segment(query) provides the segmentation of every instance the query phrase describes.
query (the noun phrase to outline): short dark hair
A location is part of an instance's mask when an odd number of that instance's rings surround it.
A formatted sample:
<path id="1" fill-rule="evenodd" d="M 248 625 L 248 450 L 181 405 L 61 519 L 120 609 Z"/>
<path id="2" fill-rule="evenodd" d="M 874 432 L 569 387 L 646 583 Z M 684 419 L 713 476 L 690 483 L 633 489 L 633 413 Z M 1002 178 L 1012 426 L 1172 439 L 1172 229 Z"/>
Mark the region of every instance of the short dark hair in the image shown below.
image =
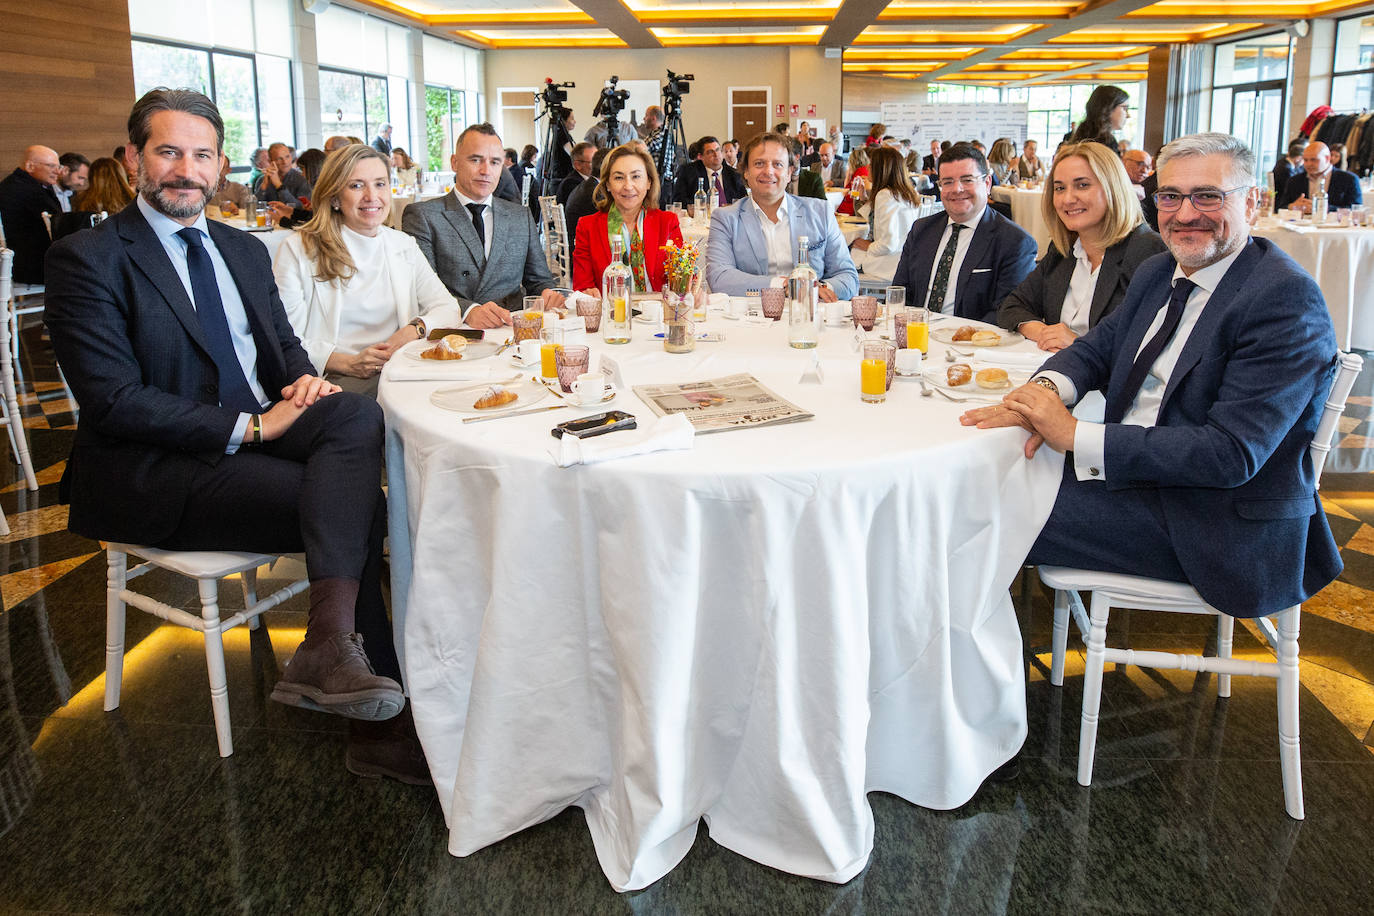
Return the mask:
<path id="1" fill-rule="evenodd" d="M 491 124 L 487 122 L 483 122 L 470 125 L 460 132 L 454 143 L 455 149 L 461 145 L 466 136 L 470 133 L 477 133 L 485 136 L 496 137 L 499 141 L 499 135 Z"/>
<path id="2" fill-rule="evenodd" d="M 173 89 L 158 87 L 147 92 L 136 102 L 131 110 L 127 124 L 129 140 L 141 153 L 150 133 L 149 121 L 154 114 L 161 111 L 174 111 L 186 113 L 209 121 L 216 131 L 217 151 L 222 151 L 224 136 L 224 123 L 214 102 L 202 93 L 189 89 Z"/>
<path id="3" fill-rule="evenodd" d="M 1302 155 L 1307 143 L 1302 138 L 1292 140 L 1288 145 L 1287 152 L 1287 157 L 1291 158 Z"/>
<path id="4" fill-rule="evenodd" d="M 774 132 L 778 134 L 785 134 L 788 129 L 789 129 L 789 125 L 785 122 L 780 122 L 774 127 Z"/>
<path id="5" fill-rule="evenodd" d="M 704 150 L 705 146 L 711 143 L 721 143 L 717 137 L 711 135 L 707 135 L 700 138 L 695 142 L 699 150 Z"/>
<path id="6" fill-rule="evenodd" d="M 84 155 L 74 152 L 62 153 L 59 159 L 59 164 L 72 172 L 83 165 L 89 167 L 90 162 Z"/>
<path id="7" fill-rule="evenodd" d="M 504 157 L 512 164 L 518 163 L 520 156 L 514 148 L 504 148 Z"/>
<path id="8" fill-rule="evenodd" d="M 111 157 L 117 161 L 122 162 L 126 149 L 126 144 L 120 144 L 114 148 Z"/>
<path id="9" fill-rule="evenodd" d="M 592 176 L 599 176 L 604 159 L 610 152 L 610 147 L 602 147 L 597 149 L 592 161 Z"/>
<path id="10" fill-rule="evenodd" d="M 575 158 L 584 152 L 589 149 L 595 149 L 595 144 L 585 141 L 580 141 L 574 145 L 571 151 L 571 156 Z"/>
<path id="11" fill-rule="evenodd" d="M 940 148 L 942 153 L 950 149 L 953 145 L 952 141 L 946 140 L 940 141 Z"/>
<path id="12" fill-rule="evenodd" d="M 959 161 L 970 160 L 975 161 L 981 175 L 987 175 L 989 170 L 986 159 L 980 151 L 969 143 L 960 142 L 953 145 L 948 149 L 942 151 L 936 166 Z"/>
<path id="13" fill-rule="evenodd" d="M 699 158 L 701 145 L 699 141 L 695 141 L 688 145 L 687 154 L 688 161 L 694 161 Z"/>
<path id="14" fill-rule="evenodd" d="M 786 153 L 789 169 L 794 169 L 798 166 L 795 153 L 787 137 L 775 132 L 765 132 L 757 135 L 747 141 L 741 152 L 741 161 L 747 169 L 753 149 L 768 143 L 778 144 Z"/>

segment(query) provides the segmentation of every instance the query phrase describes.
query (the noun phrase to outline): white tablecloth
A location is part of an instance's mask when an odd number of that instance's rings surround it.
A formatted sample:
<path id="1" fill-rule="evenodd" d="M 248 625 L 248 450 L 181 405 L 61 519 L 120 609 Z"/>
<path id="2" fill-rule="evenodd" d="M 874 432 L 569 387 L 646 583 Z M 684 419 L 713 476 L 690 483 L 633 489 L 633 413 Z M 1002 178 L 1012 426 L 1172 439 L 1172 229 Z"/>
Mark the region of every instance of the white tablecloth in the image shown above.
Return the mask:
<path id="1" fill-rule="evenodd" d="M 387 414 L 394 622 L 415 717 L 450 832 L 449 852 L 464 856 L 575 805 L 582 806 L 602 869 L 616 889 L 641 889 L 664 875 L 688 852 L 703 816 L 716 842 L 762 863 L 796 874 L 842 883 L 863 870 L 873 846 L 873 819 L 865 793 L 881 789 L 932 809 L 957 808 L 1024 743 L 1026 716 L 1019 630 L 1007 590 L 1055 498 L 1063 458 L 1047 449 L 1028 463 L 1020 430 L 977 431 L 957 425 L 963 405 L 920 397 L 915 382 L 897 379 L 885 405 L 862 405 L 850 331 L 827 330 L 818 351 L 827 374 L 821 386 L 797 382 L 810 354 L 787 347 L 785 323 L 754 325 L 715 317 L 705 327 L 729 337 L 687 355 L 669 356 L 639 328 L 628 347 L 592 346 L 617 358 L 629 383 L 699 380 L 745 371 L 817 415 L 811 422 L 696 437 L 694 448 L 559 470 L 548 455 L 551 425 L 588 411 L 561 410 L 470 425 L 428 402 L 439 383 L 382 381 L 379 399 Z M 611 405 L 650 423 L 654 415 L 625 391 Z"/>
<path id="2" fill-rule="evenodd" d="M 409 204 L 430 200 L 444 196 L 445 192 L 441 188 L 403 194 L 396 194 L 392 196 L 392 206 L 386 223 L 389 227 L 400 230 L 401 222 L 404 211 Z"/>
<path id="3" fill-rule="evenodd" d="M 224 218 L 218 215 L 216 209 L 207 209 L 206 217 L 250 234 L 264 243 L 268 249 L 270 257 L 274 258 L 284 241 L 292 235 L 292 230 L 283 229 L 278 226 L 273 228 L 270 232 L 262 231 L 249 232 L 248 228 L 241 214 L 230 218 Z"/>
<path id="4" fill-rule="evenodd" d="M 1318 282 L 1333 320 L 1339 347 L 1344 348 L 1374 349 L 1374 228 L 1317 228 L 1289 223 L 1266 221 L 1253 229 L 1253 234 L 1270 239 L 1291 256 Z"/>
<path id="5" fill-rule="evenodd" d="M 990 199 L 1011 204 L 1013 220 L 1035 239 L 1037 246 L 1037 258 L 1044 256 L 1050 243 L 1049 229 L 1042 215 L 1042 188 L 1023 189 L 1019 187 L 998 186 L 991 189 Z"/>

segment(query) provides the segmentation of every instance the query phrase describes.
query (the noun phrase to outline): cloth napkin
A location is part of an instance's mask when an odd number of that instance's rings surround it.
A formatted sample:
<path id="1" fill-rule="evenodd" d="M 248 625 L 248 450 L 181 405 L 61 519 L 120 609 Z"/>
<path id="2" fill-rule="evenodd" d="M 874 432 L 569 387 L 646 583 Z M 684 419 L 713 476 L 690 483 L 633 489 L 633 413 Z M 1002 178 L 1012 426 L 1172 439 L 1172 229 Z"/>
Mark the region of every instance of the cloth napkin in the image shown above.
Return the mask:
<path id="1" fill-rule="evenodd" d="M 500 357 L 467 364 L 463 360 L 444 361 L 430 360 L 419 362 L 402 355 L 389 360 L 385 372 L 389 381 L 478 381 L 509 376 L 512 370 L 512 364 L 504 354 Z"/>
<path id="2" fill-rule="evenodd" d="M 575 313 L 576 306 L 580 302 L 599 302 L 600 300 L 580 291 L 574 291 L 565 298 L 565 306 Z"/>
<path id="3" fill-rule="evenodd" d="M 646 428 L 625 432 L 617 432 L 583 440 L 567 434 L 561 437 L 550 453 L 558 467 L 568 467 L 578 464 L 592 464 L 664 450 L 684 450 L 693 448 L 694 428 L 684 415 L 674 414 L 657 419 Z"/>
<path id="4" fill-rule="evenodd" d="M 1038 369 L 1053 354 L 1043 351 L 1032 352 L 1012 350 L 1002 347 L 972 348 L 977 360 L 997 365 L 1032 370 Z"/>
<path id="5" fill-rule="evenodd" d="M 728 311 L 730 304 L 730 295 L 723 293 L 711 293 L 708 297 L 708 307 L 722 311 Z"/>

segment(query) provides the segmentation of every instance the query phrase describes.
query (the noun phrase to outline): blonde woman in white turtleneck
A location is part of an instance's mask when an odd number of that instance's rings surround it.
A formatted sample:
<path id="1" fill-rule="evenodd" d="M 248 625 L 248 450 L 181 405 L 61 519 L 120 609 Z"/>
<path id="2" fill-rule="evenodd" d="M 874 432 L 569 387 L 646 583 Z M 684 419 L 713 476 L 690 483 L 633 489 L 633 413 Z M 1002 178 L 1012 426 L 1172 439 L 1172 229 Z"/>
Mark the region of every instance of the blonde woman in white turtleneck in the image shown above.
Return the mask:
<path id="1" fill-rule="evenodd" d="M 426 326 L 455 326 L 461 323 L 461 309 L 431 267 L 411 237 L 384 225 L 391 208 L 389 159 L 368 145 L 354 144 L 329 154 L 314 189 L 315 216 L 283 244 L 274 260 L 274 274 L 287 316 L 319 374 L 346 389 L 375 396 L 380 370 L 398 349 L 423 335 Z"/>

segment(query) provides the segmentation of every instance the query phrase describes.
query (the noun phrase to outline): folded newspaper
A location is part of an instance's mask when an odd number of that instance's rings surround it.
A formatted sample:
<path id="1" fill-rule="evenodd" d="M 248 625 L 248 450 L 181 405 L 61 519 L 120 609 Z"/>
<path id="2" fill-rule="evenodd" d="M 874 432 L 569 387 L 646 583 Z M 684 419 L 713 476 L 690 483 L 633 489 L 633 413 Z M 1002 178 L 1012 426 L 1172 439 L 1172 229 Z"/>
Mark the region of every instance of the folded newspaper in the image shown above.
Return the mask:
<path id="1" fill-rule="evenodd" d="M 811 419 L 814 415 L 779 397 L 751 375 L 744 373 L 706 381 L 676 384 L 633 386 L 633 392 L 659 416 L 681 414 L 686 417 L 698 434 L 792 422 Z"/>

